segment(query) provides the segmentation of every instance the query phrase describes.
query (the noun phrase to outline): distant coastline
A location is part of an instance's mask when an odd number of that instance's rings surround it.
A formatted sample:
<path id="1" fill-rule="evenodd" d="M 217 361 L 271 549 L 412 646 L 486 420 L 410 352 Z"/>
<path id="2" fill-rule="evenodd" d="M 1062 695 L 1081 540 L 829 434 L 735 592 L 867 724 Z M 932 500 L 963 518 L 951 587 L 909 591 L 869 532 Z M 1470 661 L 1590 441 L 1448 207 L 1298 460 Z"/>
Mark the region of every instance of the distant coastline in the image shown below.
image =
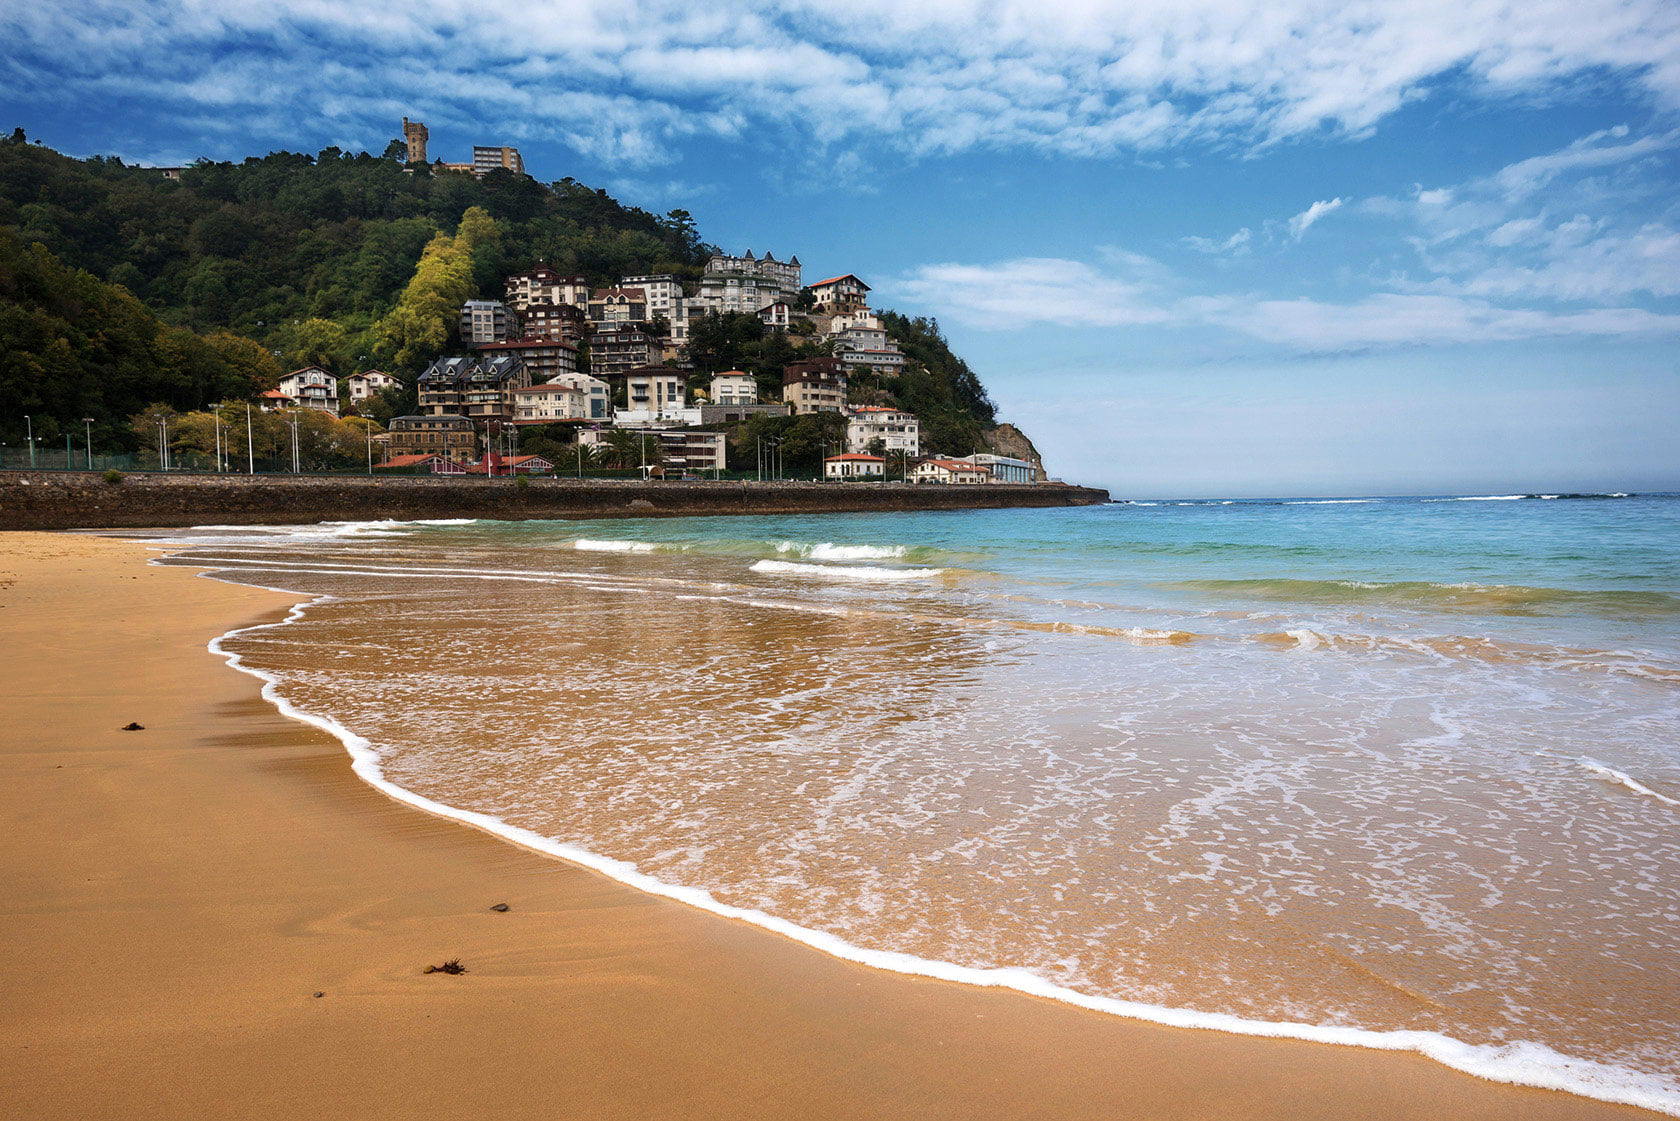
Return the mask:
<path id="1" fill-rule="evenodd" d="M 1086 506 L 1108 502 L 1106 490 L 1066 485 L 853 483 L 574 480 L 556 477 L 514 480 L 406 477 L 186 475 L 129 475 L 113 485 L 96 472 L 0 472 L 0 529 L 71 529 L 178 526 L 220 522 L 243 524 L 294 524 L 324 521 L 428 517 L 476 517 L 507 520 L 753 514 L 872 512 Z"/>

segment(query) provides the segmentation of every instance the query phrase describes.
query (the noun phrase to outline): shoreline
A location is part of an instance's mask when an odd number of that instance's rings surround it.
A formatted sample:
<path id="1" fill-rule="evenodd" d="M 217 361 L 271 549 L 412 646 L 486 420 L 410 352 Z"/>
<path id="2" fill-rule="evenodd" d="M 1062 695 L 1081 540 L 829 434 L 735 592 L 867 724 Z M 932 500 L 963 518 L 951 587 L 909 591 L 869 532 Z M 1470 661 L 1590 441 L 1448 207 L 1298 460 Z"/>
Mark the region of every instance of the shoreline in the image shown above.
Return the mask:
<path id="1" fill-rule="evenodd" d="M 1642 1110 L 1461 1075 L 1421 1056 L 1160 1026 L 1003 990 L 895 974 L 835 958 L 771 932 L 656 896 L 398 802 L 355 776 L 337 739 L 272 709 L 247 675 L 229 673 L 204 651 L 237 626 L 277 625 L 311 597 L 200 578 L 197 569 L 144 566 L 151 548 L 133 541 L 45 534 L 0 535 L 0 566 L 18 579 L 0 591 L 0 617 L 20 687 L 0 750 L 12 773 L 0 798 L 18 840 L 5 923 L 14 955 L 32 966 L 11 983 L 18 1000 L 4 1015 L 25 1053 L 0 1083 L 28 1116 L 289 1116 L 310 1107 L 325 1116 L 442 1116 L 488 1107 L 517 1116 L 1347 1117 L 1650 1117 Z M 464 978 L 423 977 L 418 970 L 454 956 L 468 965 Z M 133 668 L 118 681 L 96 678 L 94 656 Z M 316 1074 L 311 1086 L 283 1088 L 298 1063 Z M 144 883 L 109 873 L 111 863 L 150 872 Z M 528 1076 L 565 1066 L 559 1084 Z M 146 732 L 116 732 L 129 718 L 147 725 Z M 358 1062 L 372 1037 L 379 1062 Z"/>
<path id="2" fill-rule="evenodd" d="M 457 518 L 516 520 L 963 510 L 1089 506 L 1108 502 L 1107 490 L 1053 483 L 963 485 L 886 482 L 590 480 L 554 476 L 484 479 L 400 476 L 345 476 L 133 473 L 111 484 L 98 472 L 0 470 L 0 530 L 45 530 L 179 527 L 208 524 L 310 524 L 323 521 L 405 520 Z"/>

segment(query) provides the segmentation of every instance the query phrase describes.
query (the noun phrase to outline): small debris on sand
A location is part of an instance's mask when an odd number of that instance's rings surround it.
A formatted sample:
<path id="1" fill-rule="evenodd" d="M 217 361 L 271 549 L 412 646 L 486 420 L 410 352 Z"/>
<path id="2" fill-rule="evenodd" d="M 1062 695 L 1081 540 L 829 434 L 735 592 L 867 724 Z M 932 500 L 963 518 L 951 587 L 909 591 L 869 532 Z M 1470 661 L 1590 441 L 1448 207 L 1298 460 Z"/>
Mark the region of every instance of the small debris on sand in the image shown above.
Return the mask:
<path id="1" fill-rule="evenodd" d="M 491 911 L 504 913 L 510 910 L 509 904 L 502 902 L 494 904 L 490 907 Z"/>
<path id="2" fill-rule="evenodd" d="M 451 959 L 440 965 L 429 965 L 423 970 L 424 974 L 442 973 L 452 975 L 458 975 L 467 972 L 466 968 L 462 965 L 458 959 Z"/>
<path id="3" fill-rule="evenodd" d="M 125 726 L 120 730 L 131 731 L 144 730 L 144 726 L 136 722 L 131 722 Z"/>

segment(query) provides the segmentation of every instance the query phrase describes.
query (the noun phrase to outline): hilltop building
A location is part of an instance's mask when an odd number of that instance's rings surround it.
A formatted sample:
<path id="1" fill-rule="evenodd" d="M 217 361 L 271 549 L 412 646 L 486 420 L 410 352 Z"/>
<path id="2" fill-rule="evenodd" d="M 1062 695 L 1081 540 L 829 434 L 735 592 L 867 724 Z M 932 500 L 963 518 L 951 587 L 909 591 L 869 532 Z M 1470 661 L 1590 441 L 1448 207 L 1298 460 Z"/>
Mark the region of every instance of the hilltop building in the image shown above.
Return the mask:
<path id="1" fill-rule="evenodd" d="M 746 405 L 758 403 L 758 391 L 756 378 L 752 375 L 741 371 L 726 371 L 716 375 L 710 380 L 709 397 L 712 404 L 719 405 Z"/>
<path id="2" fill-rule="evenodd" d="M 402 128 L 406 149 L 406 162 L 410 164 L 422 164 L 427 162 L 427 144 L 429 137 L 429 131 L 423 123 L 416 121 L 411 121 L 405 116 L 402 121 Z"/>
<path id="3" fill-rule="evenodd" d="M 469 300 L 463 306 L 460 313 L 460 338 L 468 344 L 480 344 L 505 341 L 519 335 L 519 321 L 516 313 L 500 300 Z"/>
<path id="4" fill-rule="evenodd" d="M 526 336 L 559 340 L 575 346 L 588 336 L 589 328 L 585 313 L 581 307 L 568 303 L 557 303 L 544 300 L 528 304 L 521 315 Z"/>
<path id="5" fill-rule="evenodd" d="M 611 326 L 648 323 L 649 319 L 648 303 L 644 290 L 633 288 L 608 288 L 595 293 L 590 299 L 587 306 L 587 318 L 593 324 Z"/>
<path id="6" fill-rule="evenodd" d="M 757 259 L 749 248 L 744 256 L 714 255 L 705 266 L 706 277 L 730 275 L 761 280 L 778 287 L 791 297 L 796 296 L 801 289 L 802 266 L 796 254 L 786 262 L 778 262 L 770 252 Z"/>
<path id="7" fill-rule="evenodd" d="M 661 317 L 672 323 L 681 315 L 684 307 L 685 295 L 681 281 L 671 274 L 650 274 L 622 277 L 618 286 L 622 289 L 638 290 L 643 293 L 646 306 L 646 314 L 649 320 Z"/>
<path id="8" fill-rule="evenodd" d="M 520 152 L 517 148 L 502 146 L 480 146 L 474 145 L 473 150 L 472 172 L 477 176 L 482 176 L 493 170 L 506 169 L 518 174 L 526 174 Z"/>
<path id="9" fill-rule="evenodd" d="M 826 314 L 836 314 L 859 311 L 867 307 L 867 294 L 870 290 L 869 286 L 853 274 L 845 274 L 816 282 L 809 286 L 815 300 L 817 311 Z"/>
<path id="10" fill-rule="evenodd" d="M 534 303 L 545 301 L 556 304 L 566 304 L 582 309 L 588 302 L 592 290 L 586 278 L 579 276 L 564 276 L 542 264 L 528 272 L 507 277 L 505 284 L 505 300 L 515 311 L 524 312 Z"/>

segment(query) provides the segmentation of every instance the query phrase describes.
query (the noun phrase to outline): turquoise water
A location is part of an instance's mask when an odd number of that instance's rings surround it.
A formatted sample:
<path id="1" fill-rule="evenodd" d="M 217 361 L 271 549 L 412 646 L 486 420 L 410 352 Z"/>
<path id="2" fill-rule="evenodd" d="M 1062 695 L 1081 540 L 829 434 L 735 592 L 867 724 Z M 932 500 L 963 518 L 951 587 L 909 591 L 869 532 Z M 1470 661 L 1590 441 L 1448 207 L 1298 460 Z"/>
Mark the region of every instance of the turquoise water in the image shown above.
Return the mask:
<path id="1" fill-rule="evenodd" d="M 178 535 L 179 558 L 236 579 L 320 595 L 296 622 L 227 639 L 294 706 L 337 722 L 395 786 L 697 895 L 873 962 L 963 979 L 1007 967 L 1006 983 L 1126 1013 L 1245 1031 L 1417 1049 L 1468 1071 L 1680 1112 L 1680 596 L 1680 497 L 1484 498 L 1135 503 L 1066 510 L 505 523 L 358 523 L 305 527 L 207 527 Z"/>

